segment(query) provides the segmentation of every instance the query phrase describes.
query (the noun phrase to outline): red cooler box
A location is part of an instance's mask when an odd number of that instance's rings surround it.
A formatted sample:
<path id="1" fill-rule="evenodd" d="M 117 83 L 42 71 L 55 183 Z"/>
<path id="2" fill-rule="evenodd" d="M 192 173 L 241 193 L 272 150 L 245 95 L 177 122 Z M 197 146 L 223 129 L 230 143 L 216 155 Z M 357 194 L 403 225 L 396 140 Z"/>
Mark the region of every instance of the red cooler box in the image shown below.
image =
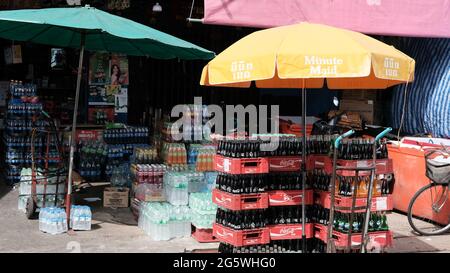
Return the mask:
<path id="1" fill-rule="evenodd" d="M 395 179 L 393 194 L 394 208 L 407 213 L 409 203 L 415 193 L 421 188 L 431 182 L 429 181 L 425 174 L 425 162 L 424 153 L 430 149 L 435 149 L 440 147 L 439 142 L 450 148 L 450 140 L 433 138 L 409 138 L 405 137 L 400 144 L 396 143 L 388 145 L 389 158 L 391 158 L 393 162 L 394 177 Z M 448 219 L 444 219 L 445 215 L 449 215 L 450 211 L 450 200 L 448 200 L 443 208 L 446 212 L 446 213 L 441 212 L 437 214 L 432 213 L 430 208 L 425 208 L 425 204 L 421 205 L 424 209 L 421 215 L 417 215 L 432 220 L 442 224 L 448 224 Z"/>

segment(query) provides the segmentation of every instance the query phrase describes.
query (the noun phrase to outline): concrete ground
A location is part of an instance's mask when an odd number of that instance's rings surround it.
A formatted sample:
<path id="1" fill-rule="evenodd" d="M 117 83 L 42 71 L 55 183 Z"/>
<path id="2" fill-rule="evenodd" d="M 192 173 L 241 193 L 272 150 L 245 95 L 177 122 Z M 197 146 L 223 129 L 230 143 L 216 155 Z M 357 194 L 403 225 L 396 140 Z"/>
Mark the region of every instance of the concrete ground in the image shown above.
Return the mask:
<path id="1" fill-rule="evenodd" d="M 38 220 L 27 220 L 25 215 L 17 209 L 18 191 L 5 185 L 0 182 L 0 252 L 184 252 L 195 251 L 199 249 L 214 249 L 219 245 L 215 243 L 205 244 L 197 243 L 193 238 L 174 239 L 167 241 L 153 241 L 138 228 L 135 220 L 129 209 L 106 209 L 101 207 L 101 203 L 94 204 L 94 209 L 92 231 L 77 232 L 73 235 L 66 234 L 58 235 L 50 235 L 40 232 L 38 228 Z M 408 224 L 406 216 L 398 213 L 388 214 L 388 221 L 390 228 L 394 233 L 394 245 L 386 252 L 450 252 L 450 234 L 432 237 L 423 237 L 413 234 Z"/>

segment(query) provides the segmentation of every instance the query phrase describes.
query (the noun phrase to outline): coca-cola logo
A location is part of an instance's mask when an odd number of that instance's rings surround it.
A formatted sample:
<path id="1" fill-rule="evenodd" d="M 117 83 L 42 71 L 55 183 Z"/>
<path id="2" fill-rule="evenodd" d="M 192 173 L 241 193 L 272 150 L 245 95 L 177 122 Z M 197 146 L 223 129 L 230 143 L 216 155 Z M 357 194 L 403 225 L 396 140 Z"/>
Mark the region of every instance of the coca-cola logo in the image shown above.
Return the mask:
<path id="1" fill-rule="evenodd" d="M 226 232 L 228 231 L 221 229 L 223 230 L 219 230 L 215 233 L 217 233 L 218 237 L 233 237 L 234 235 L 234 234 L 230 232 Z"/>
<path id="2" fill-rule="evenodd" d="M 280 228 L 279 230 L 275 231 L 271 231 L 271 236 L 275 237 L 288 236 L 295 236 L 297 231 L 301 232 L 302 229 L 299 227 L 293 228 L 295 227 L 286 227 L 284 228 Z"/>
<path id="3" fill-rule="evenodd" d="M 222 196 L 218 197 L 217 195 L 215 198 L 215 199 L 218 203 L 222 203 L 231 202 L 231 198 L 227 197 L 229 198 Z"/>

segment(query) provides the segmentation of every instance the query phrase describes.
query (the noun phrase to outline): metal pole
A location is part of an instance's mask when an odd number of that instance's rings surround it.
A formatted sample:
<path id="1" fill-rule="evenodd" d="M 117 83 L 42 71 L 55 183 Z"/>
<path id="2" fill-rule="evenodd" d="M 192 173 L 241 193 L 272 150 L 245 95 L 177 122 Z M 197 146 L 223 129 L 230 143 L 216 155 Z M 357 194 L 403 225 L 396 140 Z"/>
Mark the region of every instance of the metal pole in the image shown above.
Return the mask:
<path id="1" fill-rule="evenodd" d="M 373 145 L 373 155 L 372 153 L 373 158 L 372 163 L 374 168 L 375 169 L 371 170 L 369 187 L 366 202 L 366 208 L 363 228 L 361 236 L 361 253 L 365 253 L 367 251 L 366 247 L 367 239 L 368 227 L 370 219 L 371 210 L 372 196 L 373 187 L 376 171 L 376 145 L 377 141 L 375 138 Z"/>
<path id="2" fill-rule="evenodd" d="M 70 139 L 70 154 L 69 159 L 68 182 L 68 189 L 66 199 L 66 210 L 68 221 L 70 217 L 71 201 L 73 171 L 73 163 L 75 148 L 75 140 L 77 120 L 78 109 L 79 97 L 81 82 L 82 74 L 83 62 L 85 47 L 85 35 L 83 32 L 81 35 L 81 43 L 78 69 L 77 76 L 76 90 L 74 110 L 73 116 L 71 136 Z"/>
<path id="3" fill-rule="evenodd" d="M 306 97 L 305 80 L 303 80 L 302 97 L 302 131 L 303 135 L 302 156 L 302 184 L 302 253 L 306 253 L 306 233 L 305 229 L 306 221 L 306 209 L 305 204 L 306 172 L 306 143 L 307 139 L 306 134 Z"/>
<path id="4" fill-rule="evenodd" d="M 332 234 L 333 230 L 334 213 L 335 209 L 334 206 L 335 202 L 335 198 L 336 176 L 336 171 L 337 153 L 337 149 L 335 145 L 333 145 L 333 166 L 331 182 L 330 197 L 330 206 L 329 219 L 327 231 L 327 253 L 331 253 L 333 250 Z"/>

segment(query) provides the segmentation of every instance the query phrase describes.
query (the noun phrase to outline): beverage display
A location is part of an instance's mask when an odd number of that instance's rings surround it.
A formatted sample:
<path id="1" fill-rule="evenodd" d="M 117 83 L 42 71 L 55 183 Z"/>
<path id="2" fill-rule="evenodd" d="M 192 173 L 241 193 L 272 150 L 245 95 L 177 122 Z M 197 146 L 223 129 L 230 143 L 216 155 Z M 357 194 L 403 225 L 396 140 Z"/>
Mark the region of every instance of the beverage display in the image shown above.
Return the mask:
<path id="1" fill-rule="evenodd" d="M 212 196 L 210 192 L 206 192 L 204 193 L 191 193 L 189 196 L 189 206 L 191 210 L 192 218 L 192 223 L 196 228 L 207 229 L 211 229 L 215 220 L 216 213 L 217 209 L 217 205 L 212 202 Z"/>
<path id="2" fill-rule="evenodd" d="M 155 147 L 151 147 L 149 146 L 147 147 L 135 147 L 132 155 L 131 162 L 135 164 L 151 164 L 158 163 L 159 161 L 157 150 Z"/>
<path id="3" fill-rule="evenodd" d="M 386 214 L 385 212 L 375 212 L 370 214 L 368 232 L 385 231 L 389 230 Z M 349 231 L 351 214 L 337 211 L 336 210 L 333 224 L 334 230 L 344 233 L 348 233 Z M 312 210 L 312 217 L 315 222 L 325 225 L 328 225 L 329 221 L 329 209 L 324 208 L 319 205 L 315 205 Z M 361 233 L 363 228 L 364 214 L 362 213 L 355 213 L 353 217 L 352 233 Z"/>
<path id="4" fill-rule="evenodd" d="M 359 138 L 352 139 L 344 139 L 339 147 L 338 154 L 338 159 L 351 160 L 368 160 L 372 159 L 373 153 L 373 140 L 369 139 Z M 383 159 L 388 157 L 387 152 L 387 145 L 386 141 L 379 141 L 377 144 L 377 159 Z"/>
<path id="5" fill-rule="evenodd" d="M 164 176 L 163 183 L 164 194 L 166 201 L 173 205 L 188 205 L 188 186 L 189 182 L 188 177 L 183 174 L 179 172 L 168 171 Z"/>
<path id="6" fill-rule="evenodd" d="M 215 147 L 210 145 L 190 144 L 188 151 L 188 164 L 194 165 L 196 170 L 200 172 L 213 171 L 214 169 L 214 156 L 216 153 Z"/>
<path id="7" fill-rule="evenodd" d="M 330 190 L 331 182 L 331 175 L 326 173 L 323 169 L 316 169 L 309 171 L 307 176 L 308 184 L 312 186 L 313 189 L 318 190 L 324 191 L 328 191 Z"/>
<path id="8" fill-rule="evenodd" d="M 87 231 L 91 230 L 92 215 L 90 207 L 86 206 L 72 206 L 70 212 L 70 228 L 74 230 L 80 230 Z"/>
<path id="9" fill-rule="evenodd" d="M 67 221 L 67 216 L 65 210 L 60 208 L 54 207 L 48 207 L 46 208 L 41 208 L 39 214 L 39 230 L 43 232 L 48 233 L 53 235 L 60 234 L 67 232 L 68 228 Z"/>
<path id="10" fill-rule="evenodd" d="M 103 136 L 104 141 L 108 144 L 145 144 L 149 142 L 149 129 L 145 127 L 128 127 L 124 128 L 107 129 L 105 130 Z"/>
<path id="11" fill-rule="evenodd" d="M 266 214 L 267 219 L 269 225 L 288 224 L 302 224 L 302 210 L 301 206 L 276 206 L 274 207 L 269 207 Z M 311 208 L 308 206 L 306 210 L 306 223 L 309 223 L 310 221 Z"/>
<path id="12" fill-rule="evenodd" d="M 252 210 L 238 211 L 234 211 L 218 208 L 216 216 L 216 220 L 215 222 L 222 225 L 236 230 L 240 230 L 260 228 L 266 227 L 269 221 L 266 210 Z"/>
<path id="13" fill-rule="evenodd" d="M 190 236 L 191 232 L 191 213 L 189 207 L 185 206 L 175 206 L 165 202 L 142 202 L 139 212 L 138 225 L 148 235 L 154 240 L 159 241 L 164 240 L 168 240 L 172 238 Z"/>
<path id="14" fill-rule="evenodd" d="M 187 164 L 187 153 L 186 148 L 184 143 L 164 143 L 161 153 L 161 156 L 165 163 L 169 165 Z"/>
<path id="15" fill-rule="evenodd" d="M 221 173 L 219 173 L 216 180 L 216 188 L 229 193 L 238 194 L 245 194 L 265 192 L 268 188 L 268 178 L 266 174 L 261 174 L 239 175 L 232 175 Z"/>
<path id="16" fill-rule="evenodd" d="M 303 253 L 302 246 L 302 239 L 293 239 L 291 240 L 278 240 L 272 241 L 268 244 L 264 245 L 260 245 L 241 247 L 237 247 L 230 245 L 226 243 L 220 243 L 219 248 L 219 253 L 231 254 L 232 253 Z M 314 248 L 316 243 L 314 239 L 307 239 L 307 250 L 304 252 L 311 252 Z"/>
<path id="17" fill-rule="evenodd" d="M 345 196 L 353 196 L 353 186 L 355 185 L 357 192 L 357 197 L 365 197 L 368 195 L 368 191 L 370 183 L 370 176 L 360 176 L 356 177 L 350 176 L 337 176 L 337 183 L 336 187 L 338 195 Z M 384 178 L 380 179 L 375 179 L 373 185 L 372 196 L 376 196 L 385 195 L 390 193 L 389 186 L 389 181 Z"/>

